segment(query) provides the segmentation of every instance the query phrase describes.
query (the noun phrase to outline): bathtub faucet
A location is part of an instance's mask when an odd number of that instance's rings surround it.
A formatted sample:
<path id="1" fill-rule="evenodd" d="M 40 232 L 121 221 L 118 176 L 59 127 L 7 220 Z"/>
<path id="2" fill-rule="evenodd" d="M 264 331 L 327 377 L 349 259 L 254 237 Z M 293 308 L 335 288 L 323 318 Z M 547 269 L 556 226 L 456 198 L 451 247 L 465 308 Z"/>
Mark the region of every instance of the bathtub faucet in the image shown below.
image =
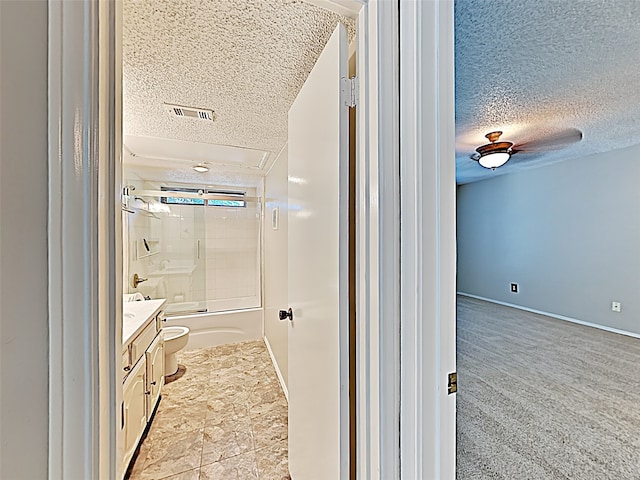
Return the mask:
<path id="1" fill-rule="evenodd" d="M 166 264 L 171 262 L 170 261 L 169 259 L 164 259 L 160 262 L 159 267 L 160 268 L 158 269 L 163 270 L 166 268 Z"/>

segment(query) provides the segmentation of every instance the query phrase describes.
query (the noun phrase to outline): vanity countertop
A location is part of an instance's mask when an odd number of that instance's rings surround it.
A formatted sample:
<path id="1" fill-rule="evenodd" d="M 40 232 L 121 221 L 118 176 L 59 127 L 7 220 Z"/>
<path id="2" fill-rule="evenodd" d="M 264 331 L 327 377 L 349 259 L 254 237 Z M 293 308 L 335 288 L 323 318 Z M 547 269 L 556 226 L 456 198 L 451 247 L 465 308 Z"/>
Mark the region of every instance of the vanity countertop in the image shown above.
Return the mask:
<path id="1" fill-rule="evenodd" d="M 123 350 L 131 340 L 133 340 L 160 311 L 166 302 L 166 299 L 157 299 L 153 300 L 127 302 L 123 303 L 123 323 L 122 330 Z"/>

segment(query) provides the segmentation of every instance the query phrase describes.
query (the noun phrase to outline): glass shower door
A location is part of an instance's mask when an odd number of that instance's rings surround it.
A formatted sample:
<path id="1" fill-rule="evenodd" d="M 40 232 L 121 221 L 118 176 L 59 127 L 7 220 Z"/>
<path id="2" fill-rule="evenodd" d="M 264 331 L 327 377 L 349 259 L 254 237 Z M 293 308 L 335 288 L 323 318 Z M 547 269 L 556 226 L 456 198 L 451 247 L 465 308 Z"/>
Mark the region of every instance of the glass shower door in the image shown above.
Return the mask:
<path id="1" fill-rule="evenodd" d="M 163 232 L 161 237 L 162 251 L 162 257 L 157 272 L 166 288 L 167 307 L 165 311 L 168 316 L 186 314 L 206 312 L 206 288 L 204 217 L 205 205 L 181 204 L 170 204 L 170 213 L 165 214 L 162 220 Z"/>
<path id="2" fill-rule="evenodd" d="M 148 279 L 136 289 L 150 298 L 167 298 L 166 314 L 172 316 L 197 313 L 225 311 L 260 307 L 261 301 L 261 206 L 255 187 L 240 192 L 197 189 L 184 187 L 154 189 L 153 184 L 139 186 L 137 200 L 146 210 L 130 217 L 127 229 L 132 245 L 131 252 L 143 252 L 142 256 L 130 256 L 129 270 Z"/>

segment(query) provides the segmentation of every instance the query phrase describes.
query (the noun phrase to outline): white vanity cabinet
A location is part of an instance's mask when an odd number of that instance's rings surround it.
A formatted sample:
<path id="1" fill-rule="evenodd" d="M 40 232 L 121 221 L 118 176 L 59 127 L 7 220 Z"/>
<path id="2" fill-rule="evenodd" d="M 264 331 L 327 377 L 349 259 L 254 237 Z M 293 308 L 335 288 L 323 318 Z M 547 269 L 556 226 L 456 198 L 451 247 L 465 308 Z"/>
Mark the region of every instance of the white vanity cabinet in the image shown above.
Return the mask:
<path id="1" fill-rule="evenodd" d="M 163 316 L 161 309 L 165 302 L 164 300 L 152 300 L 141 302 L 133 302 L 124 305 L 123 326 L 122 372 L 123 376 L 123 401 L 121 407 L 121 441 L 123 446 L 122 469 L 122 478 L 125 474 L 128 466 L 159 400 L 164 381 L 164 338 L 161 328 Z"/>
<path id="2" fill-rule="evenodd" d="M 146 408 L 147 419 L 150 420 L 155 407 L 159 399 L 162 386 L 164 385 L 164 343 L 163 334 L 160 333 L 145 352 L 146 362 L 146 392 L 147 397 Z"/>
<path id="3" fill-rule="evenodd" d="M 123 385 L 123 399 L 121 417 L 121 427 L 123 432 L 124 450 L 124 462 L 125 470 L 133 455 L 145 429 L 147 423 L 146 400 L 146 362 L 143 357 L 132 369 L 126 379 Z"/>

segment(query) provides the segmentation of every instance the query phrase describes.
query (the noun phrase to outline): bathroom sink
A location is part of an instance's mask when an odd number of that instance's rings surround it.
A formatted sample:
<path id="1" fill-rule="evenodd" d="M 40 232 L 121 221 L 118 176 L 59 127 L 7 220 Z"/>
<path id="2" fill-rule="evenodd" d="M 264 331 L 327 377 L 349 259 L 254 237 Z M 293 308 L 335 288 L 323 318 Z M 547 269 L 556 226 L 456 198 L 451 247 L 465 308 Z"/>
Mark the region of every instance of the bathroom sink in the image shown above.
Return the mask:
<path id="1" fill-rule="evenodd" d="M 166 302 L 166 299 L 156 299 L 152 300 L 127 302 L 123 304 L 122 320 L 122 342 L 124 346 L 133 339 L 144 327 L 150 323 L 161 310 Z"/>

